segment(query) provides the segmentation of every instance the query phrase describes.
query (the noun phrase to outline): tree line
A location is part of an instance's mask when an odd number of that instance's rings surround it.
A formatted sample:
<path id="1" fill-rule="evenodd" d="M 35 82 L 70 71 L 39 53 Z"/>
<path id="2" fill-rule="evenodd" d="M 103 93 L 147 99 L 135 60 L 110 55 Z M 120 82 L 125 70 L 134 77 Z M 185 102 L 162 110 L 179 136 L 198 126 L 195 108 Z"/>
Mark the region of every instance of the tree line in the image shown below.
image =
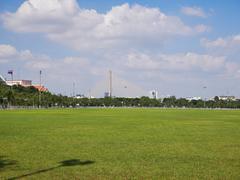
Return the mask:
<path id="1" fill-rule="evenodd" d="M 202 101 L 204 100 L 192 100 L 190 101 L 184 98 L 180 98 L 178 99 L 174 96 L 166 98 L 160 99 L 153 99 L 144 96 L 139 98 L 134 98 L 116 97 L 112 98 L 108 97 L 104 98 L 85 98 L 77 99 L 72 97 L 64 96 L 60 94 L 56 95 L 49 92 L 40 92 L 33 87 L 24 87 L 15 85 L 11 87 L 6 85 L 7 84 L 0 83 L 0 107 L 7 108 L 13 106 L 36 107 L 42 107 L 46 108 L 55 107 L 63 107 L 61 108 L 70 107 L 117 107 L 155 107 L 178 108 L 240 108 L 240 100 L 233 101 L 231 100 L 220 100 L 217 96 L 212 100 Z"/>

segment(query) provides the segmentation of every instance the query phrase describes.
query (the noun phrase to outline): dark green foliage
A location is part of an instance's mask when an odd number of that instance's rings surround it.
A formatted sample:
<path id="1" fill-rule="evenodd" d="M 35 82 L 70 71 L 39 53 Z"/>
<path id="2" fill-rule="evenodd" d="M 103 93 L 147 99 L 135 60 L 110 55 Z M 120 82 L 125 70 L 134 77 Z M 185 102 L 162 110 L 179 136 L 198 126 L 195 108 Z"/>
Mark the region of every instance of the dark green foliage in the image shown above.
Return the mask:
<path id="1" fill-rule="evenodd" d="M 178 107 L 183 108 L 181 107 L 190 108 L 240 108 L 240 100 L 234 101 L 229 101 L 231 100 L 226 101 L 220 100 L 217 96 L 212 100 L 207 101 L 199 100 L 195 100 L 189 101 L 183 98 L 177 99 L 174 95 L 168 98 L 160 99 L 153 99 L 144 96 L 140 98 L 132 98 L 116 97 L 112 98 L 108 97 L 104 98 L 93 98 L 91 99 L 87 98 L 77 99 L 61 95 L 56 95 L 49 92 L 41 92 L 41 101 L 39 101 L 39 94 L 38 90 L 33 87 L 12 86 L 12 88 L 0 82 L 0 106 L 4 107 L 11 106 L 18 106 L 47 107 L 45 108 L 52 107 L 83 107 L 90 106 L 95 107 L 93 106 L 102 107 L 126 107 L 124 106 L 131 107 Z"/>

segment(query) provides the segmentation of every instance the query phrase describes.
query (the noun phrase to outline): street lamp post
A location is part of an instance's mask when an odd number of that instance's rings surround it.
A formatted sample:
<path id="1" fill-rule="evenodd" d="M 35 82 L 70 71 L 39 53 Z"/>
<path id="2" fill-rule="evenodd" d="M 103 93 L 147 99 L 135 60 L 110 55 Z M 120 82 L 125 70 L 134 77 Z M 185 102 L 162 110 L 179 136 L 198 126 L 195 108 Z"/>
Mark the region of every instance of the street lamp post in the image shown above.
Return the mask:
<path id="1" fill-rule="evenodd" d="M 204 108 L 206 108 L 206 96 L 205 98 L 206 94 L 204 92 Z M 203 89 L 207 89 L 206 85 L 205 87 L 204 85 Z"/>
<path id="2" fill-rule="evenodd" d="M 41 108 L 41 88 L 42 84 L 41 86 L 42 82 L 42 79 L 41 74 L 42 76 L 42 72 L 40 69 L 39 74 L 39 91 L 38 89 L 39 93 L 39 106 L 37 107 Z"/>

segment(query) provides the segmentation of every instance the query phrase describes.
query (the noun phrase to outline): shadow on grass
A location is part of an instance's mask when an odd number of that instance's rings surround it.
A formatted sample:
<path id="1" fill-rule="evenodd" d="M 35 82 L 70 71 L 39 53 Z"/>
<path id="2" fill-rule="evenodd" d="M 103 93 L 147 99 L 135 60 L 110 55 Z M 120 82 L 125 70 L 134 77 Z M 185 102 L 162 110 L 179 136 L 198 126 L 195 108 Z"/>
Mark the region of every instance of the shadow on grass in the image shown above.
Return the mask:
<path id="1" fill-rule="evenodd" d="M 49 168 L 40 170 L 27 174 L 26 174 L 19 176 L 10 178 L 7 180 L 15 180 L 23 178 L 30 176 L 36 175 L 38 174 L 47 172 L 58 168 L 65 167 L 74 166 L 78 166 L 89 165 L 95 163 L 94 161 L 86 160 L 87 161 L 82 161 L 78 159 L 69 159 L 71 160 L 66 160 L 59 162 L 59 165 L 54 167 Z"/>
<path id="2" fill-rule="evenodd" d="M 7 158 L 6 156 L 0 156 L 0 171 L 2 171 L 6 169 L 6 168 L 10 168 L 16 165 L 17 163 L 17 161 L 8 159 Z"/>

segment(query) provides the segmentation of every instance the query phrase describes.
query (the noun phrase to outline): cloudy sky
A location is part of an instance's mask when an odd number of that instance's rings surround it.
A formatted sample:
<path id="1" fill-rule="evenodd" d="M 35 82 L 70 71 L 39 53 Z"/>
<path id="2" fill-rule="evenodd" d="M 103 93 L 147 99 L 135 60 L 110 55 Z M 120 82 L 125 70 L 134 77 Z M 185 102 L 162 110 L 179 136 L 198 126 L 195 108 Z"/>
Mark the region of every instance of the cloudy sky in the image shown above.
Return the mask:
<path id="1" fill-rule="evenodd" d="M 161 96 L 172 95 L 179 97 L 196 96 L 233 95 L 240 97 L 240 25 L 239 21 L 240 13 L 239 9 L 240 5 L 240 0 L 219 1 L 215 0 L 208 1 L 196 0 L 158 0 L 154 1 L 140 0 L 117 0 L 109 1 L 90 0 L 92 1 L 76 0 L 0 0 L 0 74 L 7 78 L 11 78 L 7 74 L 7 70 L 14 70 L 14 79 L 31 79 L 37 84 L 40 69 L 43 73 L 43 82 L 52 92 L 70 95 L 73 89 L 73 83 L 75 83 L 75 92 L 86 95 L 90 93 L 94 96 L 103 96 L 104 91 L 108 90 L 107 80 L 109 68 L 113 71 L 113 94 L 117 96 L 138 96 L 147 95 L 150 90 L 156 89 Z"/>

